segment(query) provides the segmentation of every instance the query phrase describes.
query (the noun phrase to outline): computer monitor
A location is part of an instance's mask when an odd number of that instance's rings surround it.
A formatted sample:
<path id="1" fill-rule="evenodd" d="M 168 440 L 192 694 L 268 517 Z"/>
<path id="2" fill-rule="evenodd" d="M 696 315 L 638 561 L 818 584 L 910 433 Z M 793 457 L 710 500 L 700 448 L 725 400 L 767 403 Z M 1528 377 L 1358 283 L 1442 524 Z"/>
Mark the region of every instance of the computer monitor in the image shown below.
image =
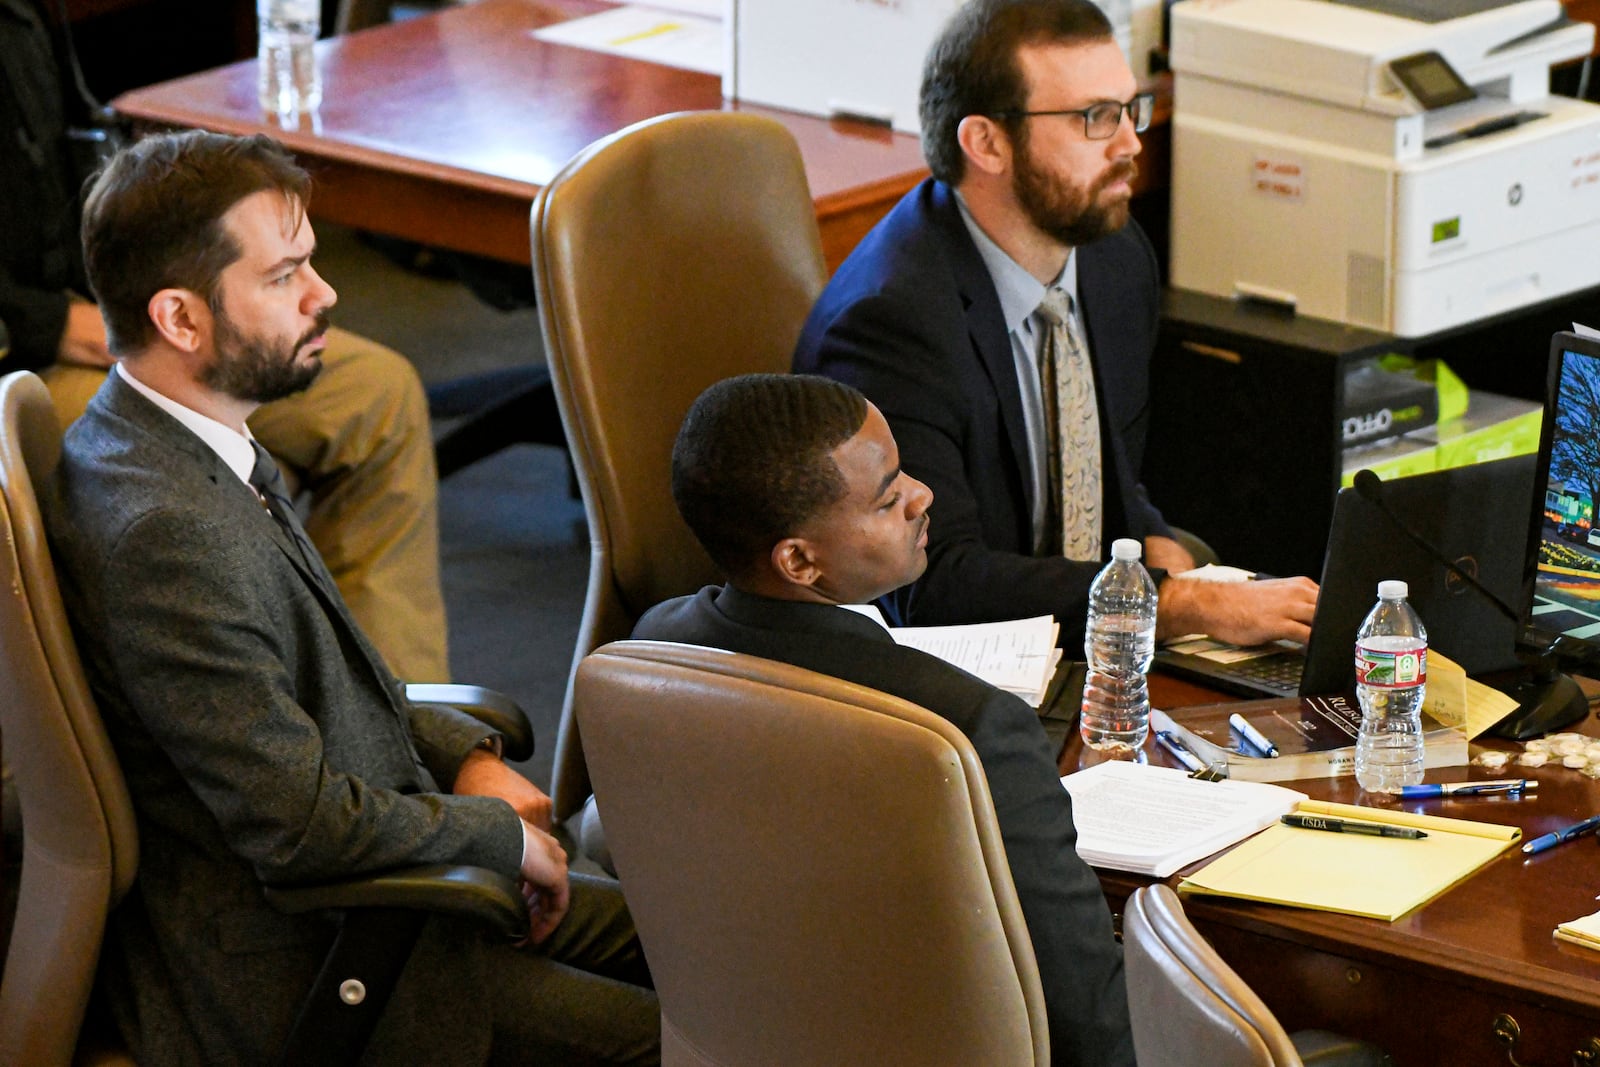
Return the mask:
<path id="1" fill-rule="evenodd" d="M 1564 637 L 1564 646 L 1581 655 L 1586 647 L 1600 657 L 1600 514 L 1595 507 L 1600 498 L 1600 342 L 1563 332 L 1553 336 L 1545 413 L 1536 476 L 1537 493 L 1529 538 L 1526 577 L 1530 582 L 1525 603 L 1524 636 L 1530 644 L 1547 647 Z"/>
<path id="2" fill-rule="evenodd" d="M 1525 507 L 1533 486 L 1534 458 L 1525 455 L 1341 489 L 1337 498 L 1320 585 L 1321 590 L 1300 693 L 1307 695 L 1352 692 L 1355 686 L 1353 648 L 1359 626 L 1373 606 L 1379 581 L 1396 578 L 1408 583 L 1408 598 L 1427 630 L 1429 644 L 1474 676 L 1517 667 L 1515 612 L 1499 605 L 1516 599 L 1521 579 Z M 1469 586 L 1450 565 L 1475 580 Z"/>
<path id="3" fill-rule="evenodd" d="M 1600 341 L 1560 331 L 1552 337 L 1540 449 L 1535 470 L 1535 493 L 1524 565 L 1522 645 L 1544 652 L 1544 670 L 1535 682 L 1547 691 L 1520 695 L 1525 705 L 1496 731 L 1508 736 L 1527 737 L 1573 721 L 1587 712 L 1587 706 L 1576 686 L 1557 671 L 1557 666 L 1600 661 L 1600 516 L 1595 505 L 1600 499 Z"/>

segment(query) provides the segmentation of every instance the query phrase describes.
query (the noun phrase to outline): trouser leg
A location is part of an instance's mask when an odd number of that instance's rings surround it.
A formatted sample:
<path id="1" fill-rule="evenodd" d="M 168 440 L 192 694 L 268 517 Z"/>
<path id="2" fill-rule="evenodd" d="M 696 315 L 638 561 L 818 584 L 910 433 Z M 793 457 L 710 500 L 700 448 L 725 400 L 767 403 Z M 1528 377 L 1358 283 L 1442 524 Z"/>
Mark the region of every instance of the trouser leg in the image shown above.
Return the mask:
<path id="1" fill-rule="evenodd" d="M 106 378 L 106 370 L 69 365 L 55 364 L 38 372 L 50 393 L 57 417 L 63 431 L 85 411 L 87 406 Z"/>
<path id="2" fill-rule="evenodd" d="M 491 1062 L 497 1067 L 543 1064 L 579 1065 L 660 1063 L 660 1017 L 656 996 L 649 986 L 649 974 L 619 885 L 608 879 L 572 874 L 571 909 L 546 943 L 536 948 L 499 948 L 491 955 L 489 987 L 494 991 L 494 1052 Z"/>

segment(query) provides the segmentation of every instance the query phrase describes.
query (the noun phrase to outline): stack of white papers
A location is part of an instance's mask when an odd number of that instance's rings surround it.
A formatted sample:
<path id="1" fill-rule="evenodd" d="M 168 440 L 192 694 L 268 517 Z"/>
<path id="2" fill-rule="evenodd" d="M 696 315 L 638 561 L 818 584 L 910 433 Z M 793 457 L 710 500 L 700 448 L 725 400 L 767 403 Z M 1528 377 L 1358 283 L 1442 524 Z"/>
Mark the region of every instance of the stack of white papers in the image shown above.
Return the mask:
<path id="1" fill-rule="evenodd" d="M 1072 796 L 1079 857 L 1094 866 L 1164 878 L 1184 866 L 1227 847 L 1272 824 L 1306 798 L 1304 794 L 1277 785 L 1229 780 L 1208 781 L 1192 778 L 1181 770 L 1112 760 L 1062 778 L 1062 782 Z"/>
<path id="2" fill-rule="evenodd" d="M 1062 653 L 1056 645 L 1059 635 L 1059 626 L 1051 615 L 1016 621 L 963 625 L 889 628 L 895 642 L 929 653 L 1020 697 L 1036 708 L 1042 703 Z"/>

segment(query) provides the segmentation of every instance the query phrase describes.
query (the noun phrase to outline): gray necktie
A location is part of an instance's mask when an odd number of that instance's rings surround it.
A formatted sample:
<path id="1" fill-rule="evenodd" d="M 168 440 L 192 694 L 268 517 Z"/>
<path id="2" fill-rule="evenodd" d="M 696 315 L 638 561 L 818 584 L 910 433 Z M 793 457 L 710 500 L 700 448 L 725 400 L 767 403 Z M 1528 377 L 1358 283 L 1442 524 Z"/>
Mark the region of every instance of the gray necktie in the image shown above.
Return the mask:
<path id="1" fill-rule="evenodd" d="M 275 461 L 259 442 L 252 440 L 251 444 L 255 454 L 255 463 L 249 478 L 249 484 L 261 495 L 264 505 L 296 547 L 307 570 L 326 590 L 331 588 L 331 577 L 327 575 L 319 555 L 310 541 L 287 495 L 286 487 Z"/>
<path id="2" fill-rule="evenodd" d="M 407 703 L 401 685 L 350 615 L 337 586 L 307 534 L 287 494 L 287 488 L 275 461 L 262 445 L 252 439 L 255 461 L 248 483 L 260 494 L 265 508 L 296 547 L 313 584 L 320 587 L 326 595 L 321 600 L 325 614 L 339 622 L 350 633 L 396 713 L 404 720 Z"/>
<path id="3" fill-rule="evenodd" d="M 1047 484 L 1049 495 L 1045 525 L 1046 552 L 1059 551 L 1068 558 L 1094 561 L 1100 557 L 1102 496 L 1101 479 L 1101 446 L 1094 379 L 1086 347 L 1078 325 L 1071 296 L 1060 287 L 1050 287 L 1037 312 L 1048 328 L 1039 357 L 1039 366 L 1048 457 Z"/>

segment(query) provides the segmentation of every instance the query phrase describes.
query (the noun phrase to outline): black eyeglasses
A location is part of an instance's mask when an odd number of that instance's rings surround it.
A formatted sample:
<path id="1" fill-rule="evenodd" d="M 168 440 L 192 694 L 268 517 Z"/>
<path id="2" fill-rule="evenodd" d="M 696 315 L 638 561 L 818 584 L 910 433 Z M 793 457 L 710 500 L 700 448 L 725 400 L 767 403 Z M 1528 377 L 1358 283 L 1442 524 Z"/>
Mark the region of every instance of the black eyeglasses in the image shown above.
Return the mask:
<path id="1" fill-rule="evenodd" d="M 1085 138 L 1095 140 L 1111 139 L 1118 132 L 1124 111 L 1133 125 L 1135 132 L 1142 133 L 1149 128 L 1154 109 L 1154 93 L 1140 93 L 1127 102 L 1103 101 L 1082 109 L 1072 109 L 998 112 L 993 118 L 1024 118 L 1042 116 L 1082 116 Z"/>

